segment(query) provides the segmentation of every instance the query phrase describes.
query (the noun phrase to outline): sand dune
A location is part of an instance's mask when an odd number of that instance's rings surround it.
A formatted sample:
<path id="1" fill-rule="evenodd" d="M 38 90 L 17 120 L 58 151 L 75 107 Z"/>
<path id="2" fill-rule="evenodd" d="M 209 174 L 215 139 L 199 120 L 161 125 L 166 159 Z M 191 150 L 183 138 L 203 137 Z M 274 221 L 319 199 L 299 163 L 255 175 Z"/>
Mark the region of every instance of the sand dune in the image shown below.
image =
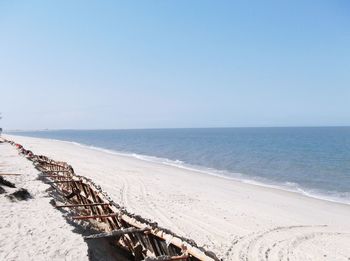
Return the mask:
<path id="1" fill-rule="evenodd" d="M 37 154 L 43 154 L 58 160 L 66 161 L 72 164 L 77 174 L 91 178 L 116 201 L 131 211 L 151 219 L 181 235 L 192 238 L 199 244 L 215 252 L 225 260 L 350 260 L 350 206 L 314 199 L 294 193 L 242 183 L 175 167 L 149 162 L 96 150 L 66 142 L 15 136 L 6 136 L 23 145 Z M 46 189 L 46 185 L 40 184 L 37 189 L 39 194 Z M 31 213 L 30 217 L 34 220 L 35 213 Z M 76 239 L 75 244 L 80 244 L 80 239 Z M 62 244 L 62 249 L 68 246 Z M 37 233 L 43 233 L 43 229 Z M 84 250 L 83 246 L 78 249 Z M 24 166 L 22 162 L 18 165 Z"/>

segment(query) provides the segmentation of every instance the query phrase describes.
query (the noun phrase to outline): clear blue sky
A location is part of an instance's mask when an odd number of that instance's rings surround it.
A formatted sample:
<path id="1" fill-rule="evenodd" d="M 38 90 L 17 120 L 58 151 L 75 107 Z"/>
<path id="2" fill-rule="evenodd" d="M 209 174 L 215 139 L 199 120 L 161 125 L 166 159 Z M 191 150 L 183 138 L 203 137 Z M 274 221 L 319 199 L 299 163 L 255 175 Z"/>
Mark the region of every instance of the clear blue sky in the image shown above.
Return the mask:
<path id="1" fill-rule="evenodd" d="M 209 127 L 261 126 L 297 126 L 350 125 L 350 1 L 294 1 L 170 1 L 0 1 L 0 110 L 4 117 L 0 124 L 7 129 L 115 128 Z"/>

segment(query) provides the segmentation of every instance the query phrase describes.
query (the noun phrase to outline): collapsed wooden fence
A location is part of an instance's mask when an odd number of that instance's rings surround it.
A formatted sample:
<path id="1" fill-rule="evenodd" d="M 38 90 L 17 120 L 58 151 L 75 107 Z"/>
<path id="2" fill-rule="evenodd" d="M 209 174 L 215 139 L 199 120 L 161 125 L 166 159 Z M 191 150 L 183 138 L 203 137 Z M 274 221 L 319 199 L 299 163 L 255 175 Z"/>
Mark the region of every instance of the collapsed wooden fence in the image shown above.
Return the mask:
<path id="1" fill-rule="evenodd" d="M 94 224 L 98 229 L 100 233 L 87 236 L 84 239 L 110 238 L 115 246 L 123 249 L 129 252 L 133 257 L 137 261 L 143 260 L 147 261 L 160 260 L 166 261 L 170 260 L 203 261 L 215 261 L 219 260 L 215 254 L 200 247 L 192 240 L 177 235 L 167 229 L 161 227 L 156 223 L 131 213 L 116 203 L 91 180 L 85 177 L 76 174 L 71 166 L 65 162 L 58 162 L 41 155 L 36 155 L 19 144 L 5 139 L 5 141 L 17 147 L 21 154 L 25 155 L 35 166 L 41 173 L 41 177 L 46 178 L 49 182 L 65 199 L 65 204 L 57 205 L 56 208 L 63 208 L 72 209 L 76 215 L 72 216 L 72 220 L 85 220 Z"/>

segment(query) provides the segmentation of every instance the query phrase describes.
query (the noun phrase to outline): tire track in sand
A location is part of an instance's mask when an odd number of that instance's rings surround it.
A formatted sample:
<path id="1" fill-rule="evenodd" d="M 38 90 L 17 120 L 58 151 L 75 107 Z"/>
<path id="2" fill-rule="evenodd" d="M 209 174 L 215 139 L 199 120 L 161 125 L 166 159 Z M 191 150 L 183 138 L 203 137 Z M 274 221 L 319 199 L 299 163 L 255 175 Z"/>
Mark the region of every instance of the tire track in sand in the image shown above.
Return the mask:
<path id="1" fill-rule="evenodd" d="M 129 211 L 133 212 L 136 214 L 142 214 L 144 217 L 160 223 L 160 225 L 164 227 L 185 235 L 185 233 L 167 216 L 170 215 L 163 212 L 156 204 L 147 199 L 149 195 L 148 191 L 144 183 L 140 178 L 136 177 L 130 177 L 130 175 L 127 179 L 123 177 L 119 178 L 122 180 L 122 184 L 119 194 L 120 192 L 121 205 L 125 207 Z M 130 188 L 132 188 L 137 193 L 133 193 Z"/>
<path id="2" fill-rule="evenodd" d="M 296 226 L 276 227 L 268 230 L 252 233 L 248 235 L 234 239 L 231 246 L 226 254 L 227 260 L 238 260 L 245 261 L 260 260 L 264 261 L 273 260 L 289 261 L 300 260 L 325 260 L 350 260 L 350 251 L 348 247 L 342 245 L 341 242 L 345 242 L 344 237 L 349 238 L 350 233 L 346 233 L 335 231 L 325 225 L 318 225 L 312 226 L 300 225 Z M 307 247 L 311 251 L 306 251 L 302 248 Z M 335 242 L 333 245 L 328 242 Z"/>
<path id="3" fill-rule="evenodd" d="M 148 195 L 146 186 L 142 180 L 138 180 L 138 184 L 140 188 L 141 193 L 143 202 L 147 205 L 150 210 L 152 210 L 152 216 L 154 216 L 155 220 L 155 221 L 160 219 L 161 223 L 160 225 L 164 226 L 169 229 L 173 230 L 173 231 L 182 234 L 180 235 L 185 235 L 185 232 L 180 229 L 172 220 L 169 216 L 169 213 L 166 213 L 153 202 L 152 202 L 147 199 Z"/>

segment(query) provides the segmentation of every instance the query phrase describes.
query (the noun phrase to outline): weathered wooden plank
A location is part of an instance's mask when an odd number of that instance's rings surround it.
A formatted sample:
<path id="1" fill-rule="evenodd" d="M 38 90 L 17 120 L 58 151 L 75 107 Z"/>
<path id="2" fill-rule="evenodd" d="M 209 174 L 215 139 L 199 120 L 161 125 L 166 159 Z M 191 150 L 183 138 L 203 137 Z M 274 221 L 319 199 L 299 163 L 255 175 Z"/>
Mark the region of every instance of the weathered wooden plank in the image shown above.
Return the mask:
<path id="1" fill-rule="evenodd" d="M 76 220 L 94 219 L 99 218 L 103 218 L 114 217 L 118 216 L 118 214 L 112 213 L 111 214 L 105 215 L 98 215 L 82 216 L 73 216 L 72 218 Z"/>
<path id="2" fill-rule="evenodd" d="M 147 257 L 143 260 L 146 261 L 165 261 L 182 260 L 189 260 L 190 256 L 189 255 L 173 256 L 167 256 L 161 255 L 163 256 L 153 257 Z"/>
<path id="3" fill-rule="evenodd" d="M 189 260 L 190 256 L 189 255 L 175 256 L 166 256 L 162 255 L 164 256 L 151 257 L 147 257 L 142 261 L 165 261 L 182 260 Z"/>
<path id="4" fill-rule="evenodd" d="M 88 204 L 77 204 L 61 205 L 57 205 L 56 208 L 67 208 L 82 207 L 95 206 L 99 206 L 110 205 L 107 203 L 90 203 Z"/>
<path id="5" fill-rule="evenodd" d="M 69 177 L 62 175 L 39 175 L 39 177 L 52 178 L 69 178 Z"/>
<path id="6" fill-rule="evenodd" d="M 77 182 L 75 183 L 83 182 L 79 180 L 60 180 L 58 181 L 47 182 L 50 184 L 61 183 L 72 183 Z"/>
<path id="7" fill-rule="evenodd" d="M 150 230 L 150 228 L 146 228 L 140 229 L 132 227 L 133 228 L 129 228 L 116 230 L 109 232 L 102 233 L 86 236 L 85 235 L 84 239 L 95 239 L 113 237 L 118 237 L 126 234 L 139 233 Z"/>
<path id="8" fill-rule="evenodd" d="M 53 172 L 63 172 L 68 173 L 66 172 L 70 173 L 72 171 L 66 170 L 43 170 L 42 172 L 48 173 Z"/>

